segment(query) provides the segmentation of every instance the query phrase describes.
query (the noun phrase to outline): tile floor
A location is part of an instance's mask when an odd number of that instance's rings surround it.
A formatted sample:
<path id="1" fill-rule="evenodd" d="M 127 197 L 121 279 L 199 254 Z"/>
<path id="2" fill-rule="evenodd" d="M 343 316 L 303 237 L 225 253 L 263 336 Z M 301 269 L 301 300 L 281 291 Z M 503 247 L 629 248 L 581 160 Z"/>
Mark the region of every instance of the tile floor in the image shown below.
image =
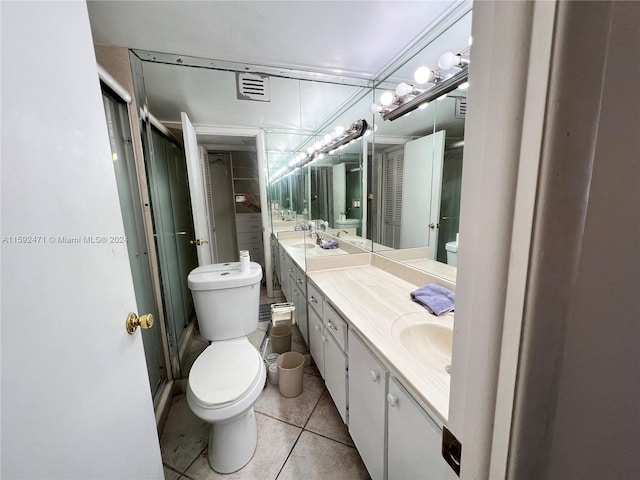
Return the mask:
<path id="1" fill-rule="evenodd" d="M 160 441 L 166 480 L 204 480 L 225 478 L 242 480 L 326 480 L 353 480 L 370 478 L 362 461 L 315 366 L 307 366 L 305 370 L 303 381 L 303 393 L 296 398 L 285 398 L 280 395 L 277 385 L 269 383 L 254 406 L 258 428 L 258 443 L 256 452 L 250 462 L 242 469 L 229 475 L 219 474 L 210 469 L 207 458 L 207 448 L 209 425 L 196 417 L 189 408 L 184 394 L 175 396 Z M 189 347 L 185 361 L 187 370 L 208 344 L 196 332 Z M 307 353 L 308 349 L 295 326 L 292 339 L 292 350 Z M 250 336 L 252 343 L 258 348 L 262 341 L 269 322 L 260 322 L 258 331 Z"/>

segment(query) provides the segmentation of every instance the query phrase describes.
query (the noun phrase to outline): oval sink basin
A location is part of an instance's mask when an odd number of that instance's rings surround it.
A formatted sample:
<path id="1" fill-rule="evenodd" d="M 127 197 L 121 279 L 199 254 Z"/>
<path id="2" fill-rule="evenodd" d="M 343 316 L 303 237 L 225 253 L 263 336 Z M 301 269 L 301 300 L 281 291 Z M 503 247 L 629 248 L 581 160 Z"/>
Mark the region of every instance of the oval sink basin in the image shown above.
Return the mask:
<path id="1" fill-rule="evenodd" d="M 304 249 L 304 248 L 308 249 L 315 248 L 316 246 L 316 244 L 312 243 L 308 243 L 302 242 L 304 243 L 299 243 L 291 245 L 290 244 L 290 248 L 297 248 Z"/>
<path id="2" fill-rule="evenodd" d="M 409 355 L 421 363 L 435 368 L 444 372 L 447 365 L 451 363 L 453 336 L 452 327 L 435 321 L 432 316 L 426 313 L 415 312 L 398 318 L 392 326 L 392 335 Z"/>

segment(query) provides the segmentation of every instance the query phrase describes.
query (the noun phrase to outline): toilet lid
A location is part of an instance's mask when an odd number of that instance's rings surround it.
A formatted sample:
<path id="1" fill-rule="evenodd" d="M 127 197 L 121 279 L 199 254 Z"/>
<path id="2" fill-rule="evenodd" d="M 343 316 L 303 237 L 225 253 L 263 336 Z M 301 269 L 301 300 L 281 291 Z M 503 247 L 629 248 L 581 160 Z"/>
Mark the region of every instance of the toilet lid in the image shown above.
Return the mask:
<path id="1" fill-rule="evenodd" d="M 189 373 L 189 386 L 197 400 L 206 406 L 213 406 L 232 402 L 243 396 L 253 385 L 259 373 L 261 359 L 256 349 L 244 338 L 215 342 L 205 349 L 203 353 L 196 359 Z"/>

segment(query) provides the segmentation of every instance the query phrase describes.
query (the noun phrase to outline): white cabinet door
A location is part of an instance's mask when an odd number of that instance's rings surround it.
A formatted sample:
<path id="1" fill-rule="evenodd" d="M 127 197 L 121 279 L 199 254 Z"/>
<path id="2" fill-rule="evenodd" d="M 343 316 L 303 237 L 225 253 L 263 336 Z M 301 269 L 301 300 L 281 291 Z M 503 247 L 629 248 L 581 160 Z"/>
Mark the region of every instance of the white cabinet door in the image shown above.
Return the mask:
<path id="1" fill-rule="evenodd" d="M 306 296 L 301 291 L 301 290 L 294 285 L 291 286 L 293 294 L 293 301 L 295 308 L 295 318 L 301 333 L 306 344 L 309 345 L 309 333 L 308 329 L 307 306 Z"/>
<path id="2" fill-rule="evenodd" d="M 290 276 L 289 265 L 290 261 L 288 257 L 281 247 L 279 255 L 280 271 L 279 279 L 283 296 L 288 300 L 286 301 L 291 301 L 290 280 Z"/>
<path id="3" fill-rule="evenodd" d="M 313 308 L 309 308 L 308 312 L 310 352 L 313 359 L 323 379 L 325 377 L 324 370 L 324 343 L 323 339 L 324 333 L 324 329 L 323 322 Z"/>
<path id="4" fill-rule="evenodd" d="M 347 392 L 346 384 L 347 360 L 346 356 L 340 348 L 332 335 L 325 330 L 324 341 L 324 358 L 325 384 L 342 418 L 343 422 L 347 423 Z"/>
<path id="5" fill-rule="evenodd" d="M 442 431 L 398 382 L 393 378 L 389 381 L 388 408 L 388 480 L 441 479 L 445 478 L 446 463 L 441 454 L 441 443 Z"/>
<path id="6" fill-rule="evenodd" d="M 385 440 L 385 402 L 387 371 L 353 332 L 349 330 L 348 336 L 349 360 L 349 432 L 373 480 L 383 479 L 385 470 L 384 458 Z"/>

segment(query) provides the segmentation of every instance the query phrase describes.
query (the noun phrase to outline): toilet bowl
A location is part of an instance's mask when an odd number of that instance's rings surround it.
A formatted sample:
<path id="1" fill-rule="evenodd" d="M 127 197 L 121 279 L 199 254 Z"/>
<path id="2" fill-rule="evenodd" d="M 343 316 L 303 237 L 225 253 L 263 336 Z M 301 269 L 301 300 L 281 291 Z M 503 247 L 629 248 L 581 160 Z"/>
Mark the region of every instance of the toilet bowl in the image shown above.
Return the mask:
<path id="1" fill-rule="evenodd" d="M 201 336 L 212 342 L 196 359 L 190 371 L 187 386 L 187 403 L 197 417 L 211 424 L 209 438 L 208 457 L 211 468 L 220 473 L 233 473 L 248 463 L 254 454 L 257 443 L 257 429 L 253 406 L 266 384 L 266 370 L 262 357 L 246 336 L 257 329 L 258 319 L 260 282 L 262 278 L 262 270 L 258 263 L 251 262 L 248 274 L 241 271 L 239 262 L 198 267 L 189 274 L 188 281 L 193 297 Z"/>
<path id="2" fill-rule="evenodd" d="M 458 240 L 456 239 L 455 241 L 449 242 L 445 244 L 445 248 L 447 253 L 447 264 L 454 266 L 458 266 L 457 265 Z"/>

